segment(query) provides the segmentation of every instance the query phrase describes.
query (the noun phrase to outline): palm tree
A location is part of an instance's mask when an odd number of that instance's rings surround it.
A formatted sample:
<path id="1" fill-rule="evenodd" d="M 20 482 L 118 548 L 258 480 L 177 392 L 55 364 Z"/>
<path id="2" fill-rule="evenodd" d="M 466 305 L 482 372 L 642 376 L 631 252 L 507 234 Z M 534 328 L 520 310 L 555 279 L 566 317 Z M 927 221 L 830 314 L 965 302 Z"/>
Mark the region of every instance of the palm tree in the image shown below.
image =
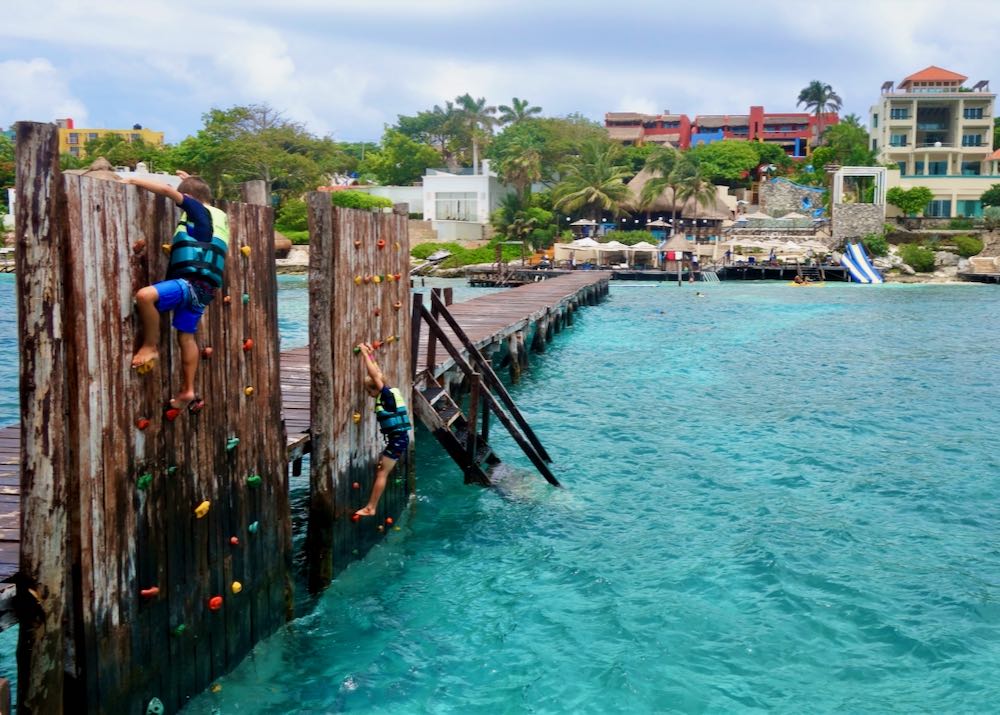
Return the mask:
<path id="1" fill-rule="evenodd" d="M 553 190 L 554 209 L 566 214 L 583 212 L 595 220 L 599 220 L 603 211 L 608 211 L 616 217 L 627 212 L 623 206 L 630 196 L 630 192 L 623 180 L 630 175 L 629 169 L 621 164 L 621 150 L 619 146 L 599 141 L 589 141 L 581 146 L 579 155 L 572 157 L 561 169 L 562 179 Z"/>
<path id="2" fill-rule="evenodd" d="M 500 162 L 500 175 L 503 181 L 513 186 L 521 199 L 526 202 L 527 198 L 530 193 L 531 184 L 540 180 L 542 175 L 541 156 L 537 149 L 518 146 L 512 148 L 512 153 Z"/>
<path id="3" fill-rule="evenodd" d="M 834 91 L 832 86 L 817 80 L 813 80 L 799 93 L 797 104 L 803 106 L 808 110 L 812 110 L 817 120 L 817 143 L 818 145 L 823 132 L 822 117 L 823 112 L 838 111 L 842 106 L 842 100 Z"/>
<path id="4" fill-rule="evenodd" d="M 500 123 L 506 125 L 512 125 L 527 119 L 534 115 L 540 114 L 543 110 L 538 106 L 529 106 L 529 101 L 513 97 L 511 105 L 500 105 L 498 108 L 500 113 L 499 118 Z"/>
<path id="5" fill-rule="evenodd" d="M 697 169 L 689 159 L 673 147 L 665 146 L 647 158 L 645 168 L 653 175 L 643 187 L 640 196 L 640 206 L 650 207 L 661 195 L 665 189 L 671 189 L 671 199 L 672 233 L 677 231 L 679 211 L 683 210 L 683 201 L 678 202 L 680 187 L 689 177 L 697 173 Z"/>
<path id="6" fill-rule="evenodd" d="M 492 129 L 496 122 L 496 106 L 487 106 L 485 98 L 473 99 L 471 95 L 467 93 L 456 98 L 458 108 L 463 116 L 463 123 L 471 138 L 473 155 L 473 173 L 477 174 L 479 170 L 479 140 L 486 142 L 492 134 Z"/>

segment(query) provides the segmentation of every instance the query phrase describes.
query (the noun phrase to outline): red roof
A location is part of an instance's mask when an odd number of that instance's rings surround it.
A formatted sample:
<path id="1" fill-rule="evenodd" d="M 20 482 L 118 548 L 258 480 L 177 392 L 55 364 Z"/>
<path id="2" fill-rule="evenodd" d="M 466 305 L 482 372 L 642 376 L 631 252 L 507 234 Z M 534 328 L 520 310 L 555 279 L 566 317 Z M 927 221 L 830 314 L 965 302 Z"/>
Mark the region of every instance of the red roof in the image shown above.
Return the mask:
<path id="1" fill-rule="evenodd" d="M 901 87 L 909 83 L 919 81 L 924 82 L 928 81 L 935 82 L 964 82 L 967 77 L 933 65 L 922 70 L 907 77 L 899 83 Z"/>
<path id="2" fill-rule="evenodd" d="M 1000 149 L 998 149 L 992 153 L 988 158 L 987 156 L 987 161 L 1000 160 Z"/>

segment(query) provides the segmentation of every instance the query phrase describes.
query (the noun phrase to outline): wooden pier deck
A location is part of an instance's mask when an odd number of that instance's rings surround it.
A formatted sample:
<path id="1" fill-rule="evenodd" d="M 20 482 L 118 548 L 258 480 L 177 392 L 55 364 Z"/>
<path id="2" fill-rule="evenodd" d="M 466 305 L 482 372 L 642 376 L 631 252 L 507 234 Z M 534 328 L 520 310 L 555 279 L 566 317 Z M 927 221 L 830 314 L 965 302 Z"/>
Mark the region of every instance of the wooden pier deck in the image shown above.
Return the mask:
<path id="1" fill-rule="evenodd" d="M 483 348 L 527 327 L 531 322 L 575 299 L 583 289 L 610 278 L 610 273 L 595 271 L 577 271 L 562 276 L 483 296 L 450 306 L 450 311 L 477 347 Z M 18 570 L 20 531 L 20 426 L 13 425 L 0 429 L 0 581 L 8 580 Z M 296 468 L 296 462 L 309 451 L 310 372 L 308 346 L 282 352 L 280 356 L 282 411 L 286 425 L 288 461 Z M 443 348 L 438 347 L 432 373 L 443 373 L 453 362 Z M 421 334 L 418 358 L 418 370 L 426 367 L 427 351 L 427 331 Z M 445 332 L 453 337 L 446 325 Z"/>

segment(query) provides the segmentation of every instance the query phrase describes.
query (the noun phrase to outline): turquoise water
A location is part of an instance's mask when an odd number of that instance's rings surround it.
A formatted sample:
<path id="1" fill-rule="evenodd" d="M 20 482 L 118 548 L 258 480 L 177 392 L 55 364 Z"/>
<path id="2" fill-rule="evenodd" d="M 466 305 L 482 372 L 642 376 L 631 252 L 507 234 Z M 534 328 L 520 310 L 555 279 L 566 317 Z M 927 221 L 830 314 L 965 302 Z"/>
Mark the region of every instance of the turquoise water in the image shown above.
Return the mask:
<path id="1" fill-rule="evenodd" d="M 704 299 L 687 286 L 614 283 L 608 302 L 578 311 L 575 325 L 557 336 L 513 394 L 552 454 L 565 490 L 551 490 L 494 426 L 495 444 L 506 461 L 498 490 L 463 487 L 461 475 L 425 431 L 418 433 L 418 495 L 400 530 L 338 578 L 314 610 L 257 647 L 252 657 L 187 707 L 189 713 L 324 713 L 891 712 L 994 712 L 1000 699 L 1000 503 L 1000 385 L 996 335 L 1000 329 L 1000 291 L 983 286 L 829 286 L 803 289 L 780 284 L 729 283 L 700 286 Z M 304 283 L 282 282 L 283 348 L 303 343 Z"/>

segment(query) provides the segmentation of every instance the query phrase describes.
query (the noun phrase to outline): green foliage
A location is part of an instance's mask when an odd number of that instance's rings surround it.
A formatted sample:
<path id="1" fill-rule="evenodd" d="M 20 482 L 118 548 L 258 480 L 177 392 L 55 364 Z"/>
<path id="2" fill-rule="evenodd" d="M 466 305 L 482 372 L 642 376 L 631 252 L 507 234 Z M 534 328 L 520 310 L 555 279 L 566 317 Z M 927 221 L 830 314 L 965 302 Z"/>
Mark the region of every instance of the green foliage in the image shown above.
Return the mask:
<path id="1" fill-rule="evenodd" d="M 1000 229 L 1000 206 L 989 206 L 984 209 L 983 214 L 984 224 L 989 231 Z"/>
<path id="2" fill-rule="evenodd" d="M 975 237 L 968 235 L 959 235 L 951 239 L 958 251 L 959 255 L 966 258 L 979 254 L 983 249 L 983 241 Z"/>
<path id="3" fill-rule="evenodd" d="M 988 189 L 980 196 L 983 207 L 991 206 L 1000 206 L 1000 184 L 992 184 L 989 189 Z"/>
<path id="4" fill-rule="evenodd" d="M 730 186 L 749 186 L 750 174 L 760 163 L 760 155 L 752 142 L 736 140 L 724 140 L 697 146 L 689 151 L 686 156 L 697 165 L 705 179 L 715 184 Z"/>
<path id="5" fill-rule="evenodd" d="M 828 164 L 838 164 L 844 166 L 877 166 L 877 160 L 876 153 L 871 150 L 869 136 L 864 128 L 853 124 L 840 123 L 826 128 L 823 133 L 824 145 L 816 148 L 813 152 L 809 161 L 819 175 L 823 177 L 823 167 Z"/>
<path id="6" fill-rule="evenodd" d="M 638 174 L 642 170 L 650 156 L 657 151 L 658 147 L 652 144 L 638 146 L 632 146 L 624 147 L 623 153 L 624 163 L 629 168 L 632 175 Z"/>
<path id="7" fill-rule="evenodd" d="M 630 231 L 626 231 L 612 230 L 607 233 L 602 241 L 603 242 L 617 241 L 623 244 L 631 246 L 644 241 L 656 245 L 658 242 L 651 232 L 642 230 Z"/>
<path id="8" fill-rule="evenodd" d="M 6 204 L 7 193 L 5 189 L 14 186 L 15 178 L 15 150 L 14 143 L 4 134 L 0 133 L 0 214 L 5 213 L 7 209 Z"/>
<path id="9" fill-rule="evenodd" d="M 622 155 L 620 146 L 604 140 L 587 142 L 580 149 L 580 154 L 572 157 L 560 168 L 563 178 L 553 191 L 556 209 L 567 214 L 583 213 L 595 219 L 599 217 L 604 210 L 616 216 L 626 212 L 625 203 L 632 195 L 623 180 L 628 174 L 628 169 L 621 165 Z"/>
<path id="10" fill-rule="evenodd" d="M 124 137 L 118 134 L 107 134 L 101 137 L 87 141 L 85 146 L 86 164 L 99 157 L 104 157 L 114 166 L 127 166 L 133 170 L 139 162 L 145 162 L 149 171 L 165 171 L 170 172 L 174 170 L 171 152 L 167 149 L 147 143 L 140 138 L 130 142 Z"/>
<path id="11" fill-rule="evenodd" d="M 933 272 L 934 268 L 935 260 L 934 252 L 930 249 L 916 244 L 908 243 L 899 246 L 899 252 L 900 256 L 904 262 L 918 272 Z"/>
<path id="12" fill-rule="evenodd" d="M 306 202 L 301 199 L 292 199 L 287 201 L 279 210 L 275 222 L 275 226 L 278 230 L 287 235 L 287 231 L 308 231 L 308 211 Z"/>
<path id="13" fill-rule="evenodd" d="M 968 230 L 974 228 L 974 221 L 970 218 L 955 217 L 957 218 L 951 218 L 949 222 L 949 230 Z"/>
<path id="14" fill-rule="evenodd" d="M 281 233 L 287 237 L 295 245 L 309 245 L 309 232 L 307 231 L 282 230 Z"/>
<path id="15" fill-rule="evenodd" d="M 871 233 L 862 238 L 862 243 L 870 254 L 877 256 L 884 256 L 888 254 L 888 242 L 883 234 Z"/>
<path id="16" fill-rule="evenodd" d="M 332 193 L 331 200 L 334 206 L 366 210 L 386 208 L 392 208 L 392 201 L 386 197 L 375 196 L 360 191 L 346 190 Z"/>
<path id="17" fill-rule="evenodd" d="M 381 147 L 378 151 L 369 153 L 359 167 L 361 171 L 372 174 L 382 185 L 409 185 L 419 181 L 427 168 L 440 164 L 441 157 L 432 147 L 415 141 L 395 130 L 388 129 L 383 136 Z"/>
<path id="18" fill-rule="evenodd" d="M 426 243 L 416 246 L 411 250 L 411 254 L 414 258 L 423 259 L 440 250 L 448 250 L 452 255 L 439 263 L 441 268 L 455 268 L 480 263 L 490 263 L 496 261 L 496 240 L 485 246 L 478 248 L 467 248 L 457 243 Z M 502 253 L 504 260 L 512 261 L 521 257 L 521 248 L 517 246 L 502 246 Z"/>
<path id="19" fill-rule="evenodd" d="M 565 118 L 540 118 L 509 125 L 493 139 L 487 150 L 487 156 L 500 166 L 510 157 L 532 150 L 538 153 L 541 172 L 540 181 L 550 183 L 556 179 L 558 167 L 569 157 L 580 154 L 580 147 L 590 141 L 607 141 L 606 129 L 578 115 Z"/>
<path id="20" fill-rule="evenodd" d="M 542 110 L 540 106 L 532 106 L 528 100 L 513 97 L 511 105 L 499 105 L 498 109 L 499 113 L 498 119 L 500 124 L 513 124 L 525 121 L 533 118 L 537 115 L 541 114 Z"/>
<path id="21" fill-rule="evenodd" d="M 888 190 L 886 196 L 886 201 L 890 204 L 897 207 L 907 216 L 914 216 L 924 210 L 929 202 L 933 199 L 933 193 L 926 187 L 918 186 L 907 190 L 900 187 L 894 187 Z"/>

